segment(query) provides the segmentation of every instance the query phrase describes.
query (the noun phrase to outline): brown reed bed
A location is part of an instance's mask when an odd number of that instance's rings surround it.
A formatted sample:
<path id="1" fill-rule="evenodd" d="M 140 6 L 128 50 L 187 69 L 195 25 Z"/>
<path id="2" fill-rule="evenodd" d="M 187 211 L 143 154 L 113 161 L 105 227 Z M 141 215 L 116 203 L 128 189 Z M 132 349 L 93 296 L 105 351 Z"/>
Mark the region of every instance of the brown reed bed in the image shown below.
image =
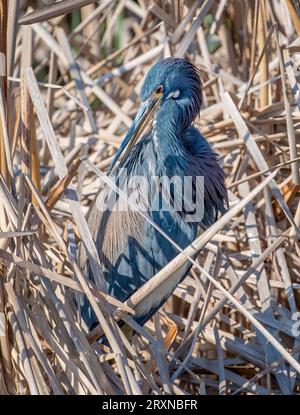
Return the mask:
<path id="1" fill-rule="evenodd" d="M 299 175 L 300 143 L 300 6 L 295 0 L 157 0 L 63 1 L 49 8 L 41 7 L 54 1 L 0 1 L 0 372 L 0 394 L 299 394 L 300 390 L 300 316 Z M 95 271 L 101 276 L 101 265 L 85 217 L 115 152 L 135 114 L 142 80 L 153 63 L 166 56 L 186 57 L 199 68 L 203 83 L 203 108 L 195 124 L 219 154 L 225 171 L 230 203 L 228 212 L 173 261 L 123 304 L 86 281 L 78 263 L 78 250 L 83 241 Z M 188 256 L 194 267 L 164 307 L 142 329 L 132 319 L 134 308 L 165 281 Z M 74 297 L 87 295 L 100 324 L 89 334 L 74 305 Z M 170 349 L 165 350 L 162 341 L 167 329 L 166 322 L 177 325 L 179 331 Z M 136 333 L 130 342 L 115 322 L 122 319 L 132 326 Z M 95 339 L 105 333 L 109 346 L 100 346 Z M 200 252 L 195 262 L 192 258 L 195 249 Z"/>

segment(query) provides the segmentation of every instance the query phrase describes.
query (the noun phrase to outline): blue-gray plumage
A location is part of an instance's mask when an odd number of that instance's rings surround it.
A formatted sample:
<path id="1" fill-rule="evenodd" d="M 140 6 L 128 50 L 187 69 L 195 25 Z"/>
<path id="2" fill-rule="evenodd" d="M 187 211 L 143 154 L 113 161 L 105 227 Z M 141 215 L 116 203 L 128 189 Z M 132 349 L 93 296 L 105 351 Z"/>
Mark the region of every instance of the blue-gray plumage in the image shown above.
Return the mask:
<path id="1" fill-rule="evenodd" d="M 126 167 L 128 179 L 142 175 L 149 184 L 153 176 L 166 177 L 204 176 L 204 215 L 202 219 L 195 222 L 187 220 L 187 213 L 183 211 L 153 210 L 153 204 L 157 202 L 152 193 L 146 195 L 147 215 L 184 250 L 195 239 L 200 228 L 206 228 L 213 224 L 219 212 L 223 212 L 227 203 L 227 194 L 224 183 L 224 175 L 218 161 L 218 157 L 207 142 L 192 124 L 199 113 L 202 101 L 201 83 L 197 69 L 185 59 L 169 58 L 160 61 L 153 66 L 147 75 L 141 91 L 141 105 L 136 117 L 123 142 L 112 164 L 109 175 L 114 179 L 118 178 L 122 169 Z M 138 213 L 132 210 L 126 211 L 102 211 L 99 206 L 113 191 L 107 186 L 99 195 L 91 210 L 88 221 L 104 268 L 104 274 L 107 290 L 110 294 L 119 300 L 124 301 L 176 256 L 178 252 L 174 246 Z M 141 324 L 145 323 L 172 293 L 180 281 L 187 275 L 191 263 L 177 271 L 177 276 L 158 293 L 149 297 L 136 311 L 135 319 Z M 88 302 L 82 308 L 82 315 L 91 328 L 96 321 Z M 144 134 L 140 134 L 149 120 L 149 113 L 153 118 L 153 123 Z M 85 265 L 90 279 L 91 273 L 88 264 Z M 165 197 L 158 189 L 156 197 Z M 141 198 L 145 199 L 145 195 L 141 193 Z"/>

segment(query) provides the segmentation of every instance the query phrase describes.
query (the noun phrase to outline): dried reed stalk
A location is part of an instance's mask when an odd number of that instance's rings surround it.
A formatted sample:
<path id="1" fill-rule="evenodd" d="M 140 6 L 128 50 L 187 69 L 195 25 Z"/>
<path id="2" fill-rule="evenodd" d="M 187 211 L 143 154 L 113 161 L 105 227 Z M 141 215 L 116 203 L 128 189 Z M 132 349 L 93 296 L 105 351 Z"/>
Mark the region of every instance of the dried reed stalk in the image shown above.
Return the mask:
<path id="1" fill-rule="evenodd" d="M 0 391 L 5 394 L 250 394 L 300 394 L 299 338 L 296 328 L 300 297 L 299 188 L 300 87 L 297 75 L 299 64 L 299 10 L 292 0 L 236 2 L 232 0 L 138 1 L 80 1 L 62 0 L 41 9 L 24 8 L 24 2 L 0 0 Z M 187 57 L 199 69 L 203 85 L 203 109 L 194 124 L 219 154 L 224 169 L 229 198 L 229 210 L 183 251 L 169 236 L 162 234 L 178 249 L 178 255 L 129 298 L 124 304 L 106 293 L 101 261 L 85 218 L 103 181 L 125 197 L 105 173 L 135 114 L 143 79 L 153 63 L 165 56 Z M 135 312 L 148 297 L 156 295 L 164 284 L 169 284 L 178 268 L 192 262 L 191 272 L 176 288 L 171 298 L 143 328 L 134 321 Z M 78 305 L 86 296 L 100 323 L 90 331 L 83 320 Z M 80 246 L 86 251 L 95 282 L 88 281 L 77 260 Z M 163 346 L 169 324 L 173 329 L 173 343 L 168 350 Z M 122 320 L 135 331 L 132 338 L 127 337 L 118 324 Z M 100 345 L 96 340 L 104 334 L 108 344 Z"/>

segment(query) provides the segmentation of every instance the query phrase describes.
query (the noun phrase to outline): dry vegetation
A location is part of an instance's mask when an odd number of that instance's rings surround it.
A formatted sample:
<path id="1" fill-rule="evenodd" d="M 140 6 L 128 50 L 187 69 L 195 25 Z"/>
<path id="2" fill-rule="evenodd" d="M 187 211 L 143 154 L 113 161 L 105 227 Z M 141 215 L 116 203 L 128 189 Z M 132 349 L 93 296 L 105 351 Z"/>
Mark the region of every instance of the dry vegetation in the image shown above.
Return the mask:
<path id="1" fill-rule="evenodd" d="M 0 152 L 0 394 L 7 394 L 291 394 L 300 392 L 300 337 L 295 318 L 300 305 L 300 247 L 298 243 L 300 219 L 299 189 L 300 87 L 300 9 L 297 0 L 154 0 L 100 0 L 94 3 L 78 0 L 76 9 L 55 17 L 50 9 L 23 20 L 27 25 L 17 24 L 20 17 L 53 1 L 0 0 Z M 200 70 L 203 82 L 204 104 L 196 126 L 219 153 L 225 170 L 230 202 L 230 210 L 197 239 L 194 244 L 153 278 L 157 288 L 164 278 L 171 278 L 175 267 L 198 249 L 199 255 L 190 273 L 165 306 L 144 328 L 137 326 L 131 318 L 135 305 L 149 294 L 149 287 L 143 287 L 125 304 L 121 304 L 85 280 L 77 263 L 78 247 L 83 240 L 95 272 L 101 274 L 101 266 L 84 217 L 115 152 L 131 122 L 138 106 L 140 85 L 150 66 L 161 57 L 171 56 L 188 57 Z M 74 298 L 84 294 L 88 296 L 101 324 L 92 333 L 88 333 L 74 305 Z M 162 342 L 166 331 L 166 321 L 175 323 L 180 330 L 168 352 Z M 126 339 L 116 322 L 121 317 L 137 331 L 131 342 Z M 104 331 L 110 346 L 100 347 L 95 340 Z M 65 7 L 74 2 L 63 0 Z"/>

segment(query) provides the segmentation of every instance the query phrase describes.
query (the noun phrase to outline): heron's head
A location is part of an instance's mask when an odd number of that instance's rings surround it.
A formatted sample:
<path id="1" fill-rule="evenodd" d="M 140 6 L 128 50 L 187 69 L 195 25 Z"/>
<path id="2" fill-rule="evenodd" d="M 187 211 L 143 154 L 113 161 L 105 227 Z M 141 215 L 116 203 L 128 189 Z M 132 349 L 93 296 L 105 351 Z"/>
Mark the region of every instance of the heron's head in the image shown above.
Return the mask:
<path id="1" fill-rule="evenodd" d="M 141 90 L 141 97 L 142 103 L 148 102 L 151 106 L 152 102 L 160 101 L 161 109 L 165 103 L 171 100 L 173 104 L 177 106 L 181 113 L 181 122 L 186 126 L 190 125 L 197 115 L 199 114 L 202 102 L 202 94 L 201 83 L 198 70 L 195 66 L 185 59 L 173 58 L 168 58 L 160 61 L 152 66 L 146 77 Z"/>
<path id="2" fill-rule="evenodd" d="M 187 60 L 176 58 L 168 58 L 160 61 L 152 66 L 145 79 L 141 91 L 141 102 L 140 107 L 132 124 L 126 135 L 124 140 L 111 165 L 110 172 L 120 157 L 125 158 L 129 153 L 131 149 L 145 130 L 151 120 L 154 116 L 156 112 L 162 111 L 167 108 L 169 117 L 175 116 L 174 122 L 179 122 L 181 127 L 185 128 L 189 126 L 200 112 L 202 101 L 202 86 L 197 68 Z"/>

